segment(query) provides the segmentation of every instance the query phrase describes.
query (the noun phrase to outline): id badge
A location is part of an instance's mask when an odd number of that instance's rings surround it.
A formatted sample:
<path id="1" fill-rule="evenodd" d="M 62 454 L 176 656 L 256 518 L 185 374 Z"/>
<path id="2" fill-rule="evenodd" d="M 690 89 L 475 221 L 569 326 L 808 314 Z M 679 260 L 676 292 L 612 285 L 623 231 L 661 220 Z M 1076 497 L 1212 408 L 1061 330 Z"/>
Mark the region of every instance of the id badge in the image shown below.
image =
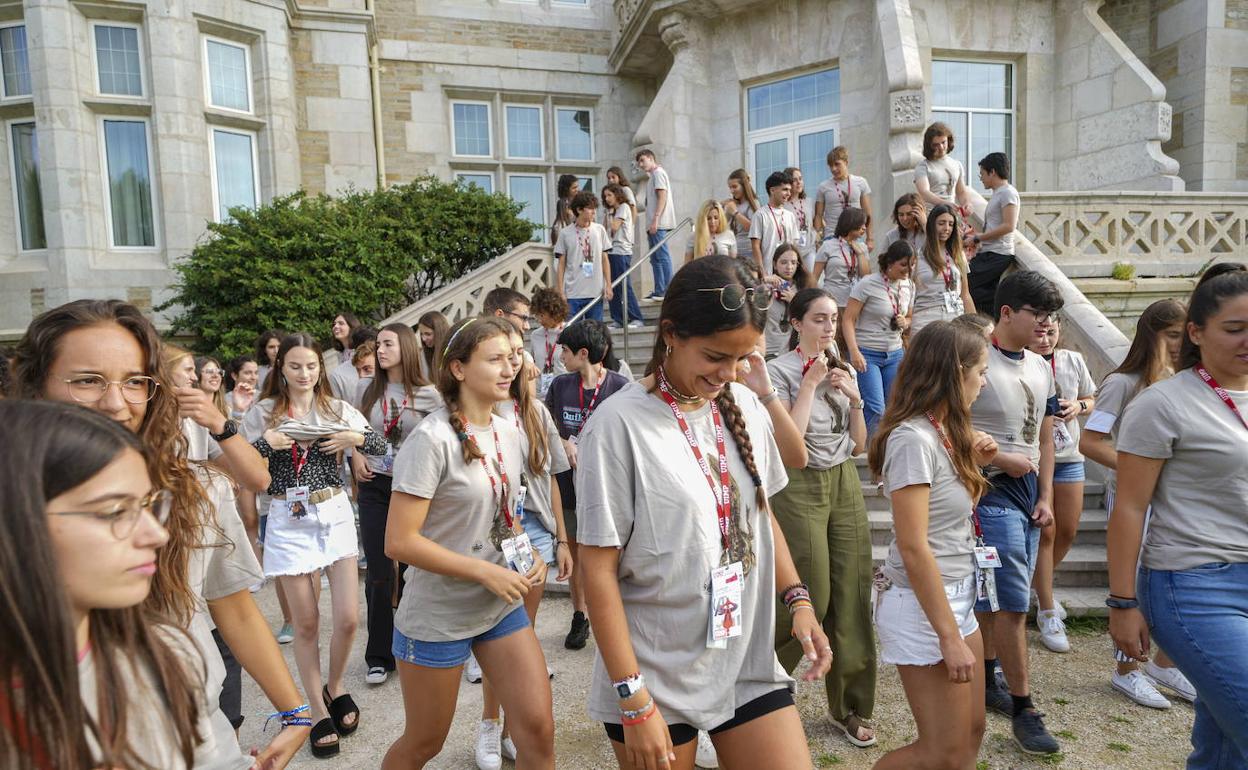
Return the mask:
<path id="1" fill-rule="evenodd" d="M 527 532 L 502 540 L 502 547 L 504 555 L 510 567 L 521 575 L 527 575 L 532 571 L 534 564 L 533 550 Z"/>
<path id="2" fill-rule="evenodd" d="M 977 600 L 982 601 L 988 601 L 990 607 L 990 611 L 995 612 L 999 611 L 1000 607 L 998 599 L 994 570 L 990 569 L 977 569 L 976 581 L 977 585 Z"/>
<path id="3" fill-rule="evenodd" d="M 381 466 L 384 472 L 389 473 L 393 473 L 395 455 L 393 445 L 387 443 L 386 454 L 381 459 Z"/>
<path id="4" fill-rule="evenodd" d="M 593 276 L 594 270 L 594 263 L 591 261 L 586 261 L 581 264 L 583 276 L 589 278 Z"/>
<path id="5" fill-rule="evenodd" d="M 743 566 L 739 560 L 711 570 L 711 608 L 708 626 L 707 647 L 725 647 L 728 640 L 742 635 L 741 615 L 742 611 L 744 579 Z"/>
<path id="6" fill-rule="evenodd" d="M 309 496 L 310 492 L 308 486 L 299 486 L 286 488 L 286 499 L 289 515 L 292 519 L 301 519 L 307 516 L 310 510 Z"/>
<path id="7" fill-rule="evenodd" d="M 964 312 L 964 303 L 959 293 L 952 291 L 943 291 L 943 297 L 944 309 L 947 314 L 960 315 Z"/>
<path id="8" fill-rule="evenodd" d="M 554 378 L 556 375 L 553 373 L 541 373 L 539 375 L 537 389 L 538 387 L 538 396 L 543 399 L 548 391 Z"/>
<path id="9" fill-rule="evenodd" d="M 808 241 L 808 234 L 804 231 L 799 234 L 799 246 L 804 249 L 807 245 Z"/>
<path id="10" fill-rule="evenodd" d="M 1055 420 L 1054 427 L 1054 439 L 1055 451 L 1058 455 L 1070 449 L 1074 442 L 1064 422 L 1060 420 Z"/>
<path id="11" fill-rule="evenodd" d="M 568 442 L 575 448 L 578 444 L 578 434 L 573 434 L 568 437 Z"/>
<path id="12" fill-rule="evenodd" d="M 996 569 L 1001 567 L 997 548 L 994 546 L 975 546 L 974 551 L 976 565 L 981 569 Z"/>

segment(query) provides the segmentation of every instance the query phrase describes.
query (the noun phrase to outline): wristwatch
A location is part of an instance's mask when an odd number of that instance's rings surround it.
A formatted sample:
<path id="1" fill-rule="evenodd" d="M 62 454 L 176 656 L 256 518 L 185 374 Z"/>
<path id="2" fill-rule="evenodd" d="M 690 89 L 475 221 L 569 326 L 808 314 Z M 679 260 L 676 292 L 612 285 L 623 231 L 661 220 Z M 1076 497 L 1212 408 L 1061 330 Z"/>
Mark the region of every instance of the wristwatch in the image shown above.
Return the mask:
<path id="1" fill-rule="evenodd" d="M 227 419 L 222 430 L 219 434 L 214 434 L 210 433 L 210 437 L 215 441 L 219 443 L 224 441 L 238 434 L 237 425 L 235 420 Z"/>
<path id="2" fill-rule="evenodd" d="M 1127 599 L 1113 596 L 1109 596 L 1105 601 L 1106 606 L 1113 609 L 1131 609 L 1138 608 L 1139 605 L 1137 599 Z"/>
<path id="3" fill-rule="evenodd" d="M 981 239 L 979 235 L 975 235 L 973 238 L 973 242 L 976 244 L 980 244 L 981 243 Z"/>
<path id="4" fill-rule="evenodd" d="M 636 694 L 645 687 L 644 675 L 636 673 L 623 680 L 613 683 L 613 686 L 621 700 L 629 698 Z"/>

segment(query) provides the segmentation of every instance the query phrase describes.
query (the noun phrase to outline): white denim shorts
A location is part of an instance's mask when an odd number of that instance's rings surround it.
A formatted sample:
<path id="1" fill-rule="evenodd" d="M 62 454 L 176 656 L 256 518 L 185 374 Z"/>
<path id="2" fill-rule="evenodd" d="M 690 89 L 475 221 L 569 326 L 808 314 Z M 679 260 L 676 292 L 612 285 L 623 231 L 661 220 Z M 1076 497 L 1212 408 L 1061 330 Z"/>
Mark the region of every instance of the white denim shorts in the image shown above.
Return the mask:
<path id="1" fill-rule="evenodd" d="M 895 585 L 878 594 L 875 615 L 875 621 L 881 648 L 881 663 L 895 665 L 932 666 L 943 660 L 938 637 L 912 589 Z M 976 596 L 975 578 L 973 574 L 959 581 L 944 583 L 946 594 L 963 638 L 975 633 L 979 627 L 974 612 Z"/>
<path id="2" fill-rule="evenodd" d="M 263 570 L 266 577 L 307 574 L 331 565 L 340 559 L 358 556 L 358 541 L 352 505 L 346 494 L 339 491 L 329 499 L 316 504 L 308 504 L 304 515 L 292 515 L 289 504 L 283 499 L 272 499 L 269 509 L 263 556 Z"/>

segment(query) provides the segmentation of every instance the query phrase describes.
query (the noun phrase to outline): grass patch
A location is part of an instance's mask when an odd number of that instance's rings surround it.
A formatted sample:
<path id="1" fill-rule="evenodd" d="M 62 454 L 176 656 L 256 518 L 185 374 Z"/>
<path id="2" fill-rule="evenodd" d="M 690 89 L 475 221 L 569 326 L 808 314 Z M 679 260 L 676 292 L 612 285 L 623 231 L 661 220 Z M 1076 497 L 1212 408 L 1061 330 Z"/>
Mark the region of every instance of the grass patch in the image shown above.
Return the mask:
<path id="1" fill-rule="evenodd" d="M 1113 722 L 1121 724 L 1133 724 L 1133 721 L 1131 719 L 1117 715 L 1112 715 L 1110 718 Z"/>
<path id="2" fill-rule="evenodd" d="M 1103 617 L 1074 616 L 1066 618 L 1065 624 L 1068 636 L 1085 637 L 1104 635 L 1108 633 L 1108 619 Z"/>
<path id="3" fill-rule="evenodd" d="M 1131 747 L 1127 744 L 1116 742 L 1111 742 L 1107 744 L 1107 748 L 1117 752 L 1128 753 L 1131 751 Z"/>
<path id="4" fill-rule="evenodd" d="M 1064 754 L 1060 752 L 1044 755 L 1036 757 L 1039 763 L 1047 765 L 1057 765 L 1063 762 L 1065 758 Z"/>
<path id="5" fill-rule="evenodd" d="M 985 760 L 979 760 L 976 764 L 976 770 L 990 770 L 989 763 Z"/>
<path id="6" fill-rule="evenodd" d="M 1078 739 L 1076 734 L 1069 730 L 1061 730 L 1054 733 L 1055 736 L 1061 738 L 1065 740 L 1073 741 L 1077 741 Z"/>
<path id="7" fill-rule="evenodd" d="M 1069 705 L 1069 700 L 1062 698 L 1055 698 L 1053 702 L 1057 705 L 1062 706 Z"/>
<path id="8" fill-rule="evenodd" d="M 827 753 L 823 753 L 817 758 L 816 762 L 817 766 L 821 768 L 832 767 L 840 764 L 844 761 L 839 756 Z"/>

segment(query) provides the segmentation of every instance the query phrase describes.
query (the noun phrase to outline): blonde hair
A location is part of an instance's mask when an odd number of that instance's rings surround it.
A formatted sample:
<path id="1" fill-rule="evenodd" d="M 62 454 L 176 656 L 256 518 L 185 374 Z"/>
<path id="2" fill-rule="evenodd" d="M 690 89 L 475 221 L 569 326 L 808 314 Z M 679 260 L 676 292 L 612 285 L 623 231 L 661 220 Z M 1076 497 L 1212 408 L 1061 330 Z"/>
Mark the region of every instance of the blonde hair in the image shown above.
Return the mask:
<path id="1" fill-rule="evenodd" d="M 698 212 L 695 222 L 693 253 L 695 258 L 705 255 L 716 234 L 710 233 L 707 219 L 711 210 L 717 211 L 721 225 L 720 234 L 728 230 L 728 223 L 721 204 L 716 199 L 708 199 L 703 203 Z"/>

